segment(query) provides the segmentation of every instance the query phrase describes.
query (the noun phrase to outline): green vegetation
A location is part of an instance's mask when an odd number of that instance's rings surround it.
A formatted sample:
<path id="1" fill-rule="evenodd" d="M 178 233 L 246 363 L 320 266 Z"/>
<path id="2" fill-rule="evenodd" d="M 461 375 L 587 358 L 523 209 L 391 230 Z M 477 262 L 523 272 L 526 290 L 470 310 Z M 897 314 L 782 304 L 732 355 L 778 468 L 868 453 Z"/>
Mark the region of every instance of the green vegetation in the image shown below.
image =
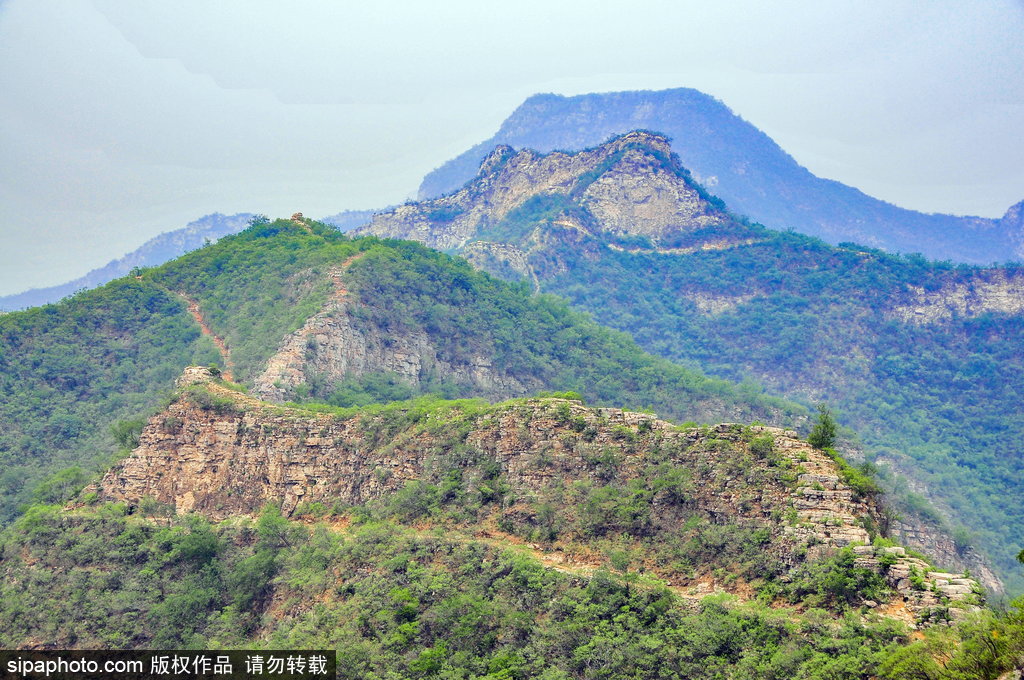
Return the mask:
<path id="1" fill-rule="evenodd" d="M 912 323 L 893 316 L 892 309 L 907 301 L 911 286 L 928 292 L 978 275 L 975 268 L 930 262 L 919 256 L 895 256 L 857 246 L 833 247 L 807 236 L 762 230 L 755 244 L 683 255 L 624 252 L 604 247 L 600 237 L 581 244 L 578 235 L 562 243 L 559 230 L 551 227 L 547 239 L 557 251 L 558 267 L 550 267 L 547 250 L 531 256 L 542 290 L 566 297 L 576 308 L 589 311 L 599 323 L 630 333 L 645 350 L 726 379 L 758 382 L 771 392 L 811 403 L 825 399 L 860 436 L 867 459 L 891 458 L 929 488 L 943 490 L 937 501 L 975 535 L 976 545 L 992 558 L 1013 592 L 1021 592 L 1024 584 L 1012 555 L 1024 539 L 1024 506 L 1012 500 L 1021 496 L 1024 473 L 1024 423 L 1018 415 L 1024 396 L 1024 316 L 993 313 L 935 323 Z M 720 313 L 703 313 L 693 300 L 704 296 L 720 298 L 727 304 Z M 737 224 L 720 228 L 723 235 L 753 228 Z M 901 507 L 908 512 L 924 505 L 907 497 Z"/>
<path id="2" fill-rule="evenodd" d="M 837 427 L 829 409 L 822 404 L 817 405 L 818 413 L 818 417 L 807 439 L 812 446 L 818 449 L 834 448 L 835 444 L 837 431 Z"/>
<path id="3" fill-rule="evenodd" d="M 508 284 L 471 268 L 468 264 L 411 242 L 389 241 L 373 247 L 349 268 L 350 286 L 364 306 L 355 313 L 363 324 L 394 334 L 425 332 L 437 346 L 440 360 L 456 365 L 472 364 L 475 357 L 490 357 L 495 368 L 520 380 L 524 384 L 548 389 L 575 390 L 590 402 L 639 409 L 651 407 L 668 417 L 710 421 L 727 411 L 748 420 L 761 419 L 792 421 L 804 416 L 804 408 L 742 389 L 725 381 L 712 379 L 641 352 L 628 336 L 602 327 L 553 296 L 534 296 L 525 284 Z M 440 383 L 426 375 L 427 388 L 451 396 L 472 396 L 471 388 Z M 335 398 L 330 386 L 313 389 L 310 396 L 340 404 L 359 402 L 346 394 Z M 350 382 L 344 391 L 360 391 Z"/>
<path id="4" fill-rule="evenodd" d="M 168 290 L 181 292 L 198 303 L 207 324 L 230 348 L 237 378 L 248 382 L 261 370 L 266 360 L 276 352 L 284 336 L 300 327 L 306 320 L 322 308 L 332 288 L 327 269 L 338 265 L 371 244 L 350 240 L 329 226 L 309 221 L 304 227 L 287 220 L 255 224 L 240 234 L 232 236 L 143 274 L 145 278 Z"/>
<path id="5" fill-rule="evenodd" d="M 873 616 L 839 615 L 812 608 L 799 614 L 717 595 L 689 608 L 665 586 L 602 570 L 585 579 L 546 568 L 526 552 L 471 540 L 463 541 L 367 518 L 344 531 L 286 521 L 272 505 L 257 519 L 211 524 L 195 516 L 175 517 L 166 526 L 128 514 L 121 505 L 102 505 L 69 513 L 36 505 L 0 537 L 0 645 L 14 649 L 36 639 L 76 648 L 336 648 L 341 678 L 439 677 L 520 678 L 634 678 L 865 679 L 875 676 L 891 680 L 993 678 L 1020 663 L 1024 649 L 1024 619 L 1019 608 L 1001 615 L 983 611 L 956 627 L 928 629 L 923 639 L 912 641 L 903 624 Z M 844 554 L 794 584 L 828 601 L 848 597 Z M 617 565 L 629 569 L 629 555 L 616 554 Z"/>
<path id="6" fill-rule="evenodd" d="M 923 638 L 889 653 L 876 670 L 881 680 L 963 680 L 1007 678 L 1024 668 L 1024 598 L 1012 602 L 1010 609 L 996 614 L 986 611 L 970 617 L 950 630 L 939 627 L 926 630 Z"/>
<path id="7" fill-rule="evenodd" d="M 110 465 L 112 451 L 133 447 L 139 415 L 155 411 L 185 365 L 223 362 L 218 350 L 189 314 L 188 299 L 197 302 L 207 324 L 230 347 L 237 377 L 247 381 L 284 338 L 322 305 L 330 288 L 325 266 L 342 261 L 360 248 L 329 227 L 313 224 L 307 230 L 289 221 L 254 220 L 253 227 L 157 268 L 134 271 L 132 275 L 52 305 L 0 316 L 0 525 L 17 515 L 19 506 L 51 492 L 35 488 L 54 472 L 78 466 L 87 477 Z"/>
<path id="8" fill-rule="evenodd" d="M 892 594 L 883 577 L 872 570 L 855 566 L 855 555 L 851 548 L 845 548 L 836 555 L 816 562 L 804 565 L 798 574 L 782 589 L 794 602 L 803 601 L 813 606 L 823 607 L 832 610 L 843 610 L 851 606 L 858 606 L 866 600 L 884 601 Z"/>
<path id="9" fill-rule="evenodd" d="M 514 492 L 515 484 L 498 462 L 466 442 L 467 434 L 495 421 L 524 423 L 516 434 L 520 441 L 534 441 L 527 424 L 539 415 L 535 406 L 522 406 L 517 402 L 495 406 L 477 401 L 448 402 L 420 399 L 407 406 L 397 404 L 373 408 L 361 422 L 366 440 L 400 448 L 404 442 L 427 442 L 438 453 L 427 462 L 425 474 L 396 493 L 359 510 L 366 519 L 438 525 L 454 531 L 491 522 L 506 533 L 574 553 L 588 554 L 595 547 L 611 555 L 626 553 L 644 557 L 630 561 L 640 572 L 655 569 L 660 575 L 682 583 L 720 568 L 739 578 L 760 582 L 784 572 L 783 554 L 791 548 L 778 527 L 765 527 L 756 508 L 762 493 L 771 488 L 784 497 L 788 490 L 787 469 L 772 457 L 754 453 L 765 446 L 718 439 L 689 444 L 686 438 L 671 437 L 650 428 L 611 427 L 614 443 L 595 439 L 596 431 L 585 417 L 571 415 L 565 402 L 552 402 L 546 411 L 570 430 L 559 435 L 559 454 L 550 446 L 529 457 L 520 475 L 541 475 L 528 491 Z M 716 503 L 714 490 L 723 488 L 728 480 L 733 493 L 742 495 L 730 517 L 707 509 Z M 564 455 L 584 461 L 584 466 L 565 467 Z M 628 460 L 631 453 L 644 451 L 642 459 Z"/>
<path id="10" fill-rule="evenodd" d="M 20 504 L 29 502 L 37 485 L 53 472 L 76 465 L 93 472 L 108 466 L 115 441 L 109 427 L 119 420 L 135 417 L 157 406 L 161 392 L 167 390 L 185 365 L 213 361 L 217 351 L 190 319 L 184 302 L 149 281 L 125 278 L 58 304 L 0 316 L 0 524 L 11 520 Z"/>
<path id="11" fill-rule="evenodd" d="M 259 218 L 247 229 L 157 268 L 137 270 L 130 276 L 49 306 L 0 316 L 0 524 L 11 521 L 20 506 L 40 497 L 54 498 L 52 489 L 34 490 L 51 474 L 76 466 L 86 478 L 104 469 L 134 443 L 140 416 L 154 412 L 185 365 L 224 365 L 224 357 L 192 317 L 188 306 L 194 302 L 207 328 L 229 348 L 235 380 L 249 384 L 283 340 L 323 306 L 333 288 L 331 273 L 345 269 L 346 284 L 362 303 L 354 308 L 354 319 L 389 335 L 418 329 L 427 332 L 446 360 L 471 363 L 477 357 L 493 357 L 496 367 L 539 389 L 576 390 L 592 401 L 636 408 L 653 407 L 666 415 L 708 421 L 725 412 L 755 419 L 800 419 L 804 408 L 745 391 L 643 353 L 626 335 L 604 329 L 552 296 L 533 296 L 526 286 L 502 282 L 475 271 L 463 262 L 407 242 L 349 238 L 323 224 Z M 325 400 L 339 406 L 358 406 L 431 392 L 446 397 L 473 396 L 469 388 L 427 373 L 415 389 L 393 375 L 375 374 L 331 383 L 311 374 L 300 398 Z"/>

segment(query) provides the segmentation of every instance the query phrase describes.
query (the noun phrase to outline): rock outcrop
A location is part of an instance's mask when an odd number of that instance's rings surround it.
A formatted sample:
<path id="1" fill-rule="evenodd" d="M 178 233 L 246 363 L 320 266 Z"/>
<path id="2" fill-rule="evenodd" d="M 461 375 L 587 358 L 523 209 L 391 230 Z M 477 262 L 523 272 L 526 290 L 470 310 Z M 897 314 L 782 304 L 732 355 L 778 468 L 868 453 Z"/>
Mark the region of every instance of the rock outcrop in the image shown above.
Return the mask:
<path id="1" fill-rule="evenodd" d="M 474 394 L 493 399 L 505 399 L 538 391 L 544 387 L 538 380 L 520 380 L 495 368 L 491 359 L 483 355 L 472 357 L 468 362 L 454 363 L 442 359 L 433 339 L 423 330 L 393 334 L 354 317 L 352 311 L 355 304 L 344 284 L 344 271 L 358 257 L 353 257 L 330 271 L 334 291 L 323 309 L 306 321 L 303 326 L 285 338 L 254 383 L 254 393 L 266 401 L 283 402 L 295 397 L 297 388 L 308 383 L 311 377 L 331 383 L 379 372 L 392 374 L 412 386 L 418 386 L 425 377 L 431 376 L 471 387 Z"/>
<path id="2" fill-rule="evenodd" d="M 905 301 L 894 306 L 889 312 L 890 317 L 916 324 L 934 323 L 959 318 L 974 318 L 986 313 L 1019 314 L 1024 311 L 1024 269 L 990 269 L 970 272 L 962 275 L 951 275 L 948 281 L 931 290 L 918 286 L 911 286 Z"/>
<path id="3" fill-rule="evenodd" d="M 404 205 L 375 215 L 371 224 L 358 230 L 362 233 L 421 241 L 433 247 L 446 250 L 462 248 L 485 231 L 496 226 L 533 197 L 558 196 L 570 198 L 592 218 L 591 230 L 605 235 L 644 237 L 655 243 L 712 227 L 734 226 L 739 233 L 743 230 L 728 214 L 714 205 L 683 169 L 664 135 L 634 130 L 592 149 L 572 153 L 554 152 L 544 155 L 528 149 L 517 152 L 506 146 L 499 146 L 481 162 L 478 177 L 458 191 L 437 199 Z"/>
<path id="4" fill-rule="evenodd" d="M 419 199 L 430 199 L 456 190 L 474 177 L 481 160 L 498 144 L 541 151 L 585 149 L 632 129 L 643 128 L 665 132 L 684 164 L 700 182 L 726 201 L 732 210 L 774 229 L 792 229 L 833 243 L 855 242 L 896 252 L 920 252 L 931 259 L 983 264 L 1024 258 L 1024 225 L 1020 221 L 1020 203 L 1000 219 L 914 212 L 874 198 L 853 187 L 812 175 L 761 131 L 729 110 L 723 103 L 694 89 L 679 88 L 659 91 L 630 91 L 570 96 L 540 94 L 530 97 L 508 117 L 494 135 L 427 174 L 421 185 Z"/>

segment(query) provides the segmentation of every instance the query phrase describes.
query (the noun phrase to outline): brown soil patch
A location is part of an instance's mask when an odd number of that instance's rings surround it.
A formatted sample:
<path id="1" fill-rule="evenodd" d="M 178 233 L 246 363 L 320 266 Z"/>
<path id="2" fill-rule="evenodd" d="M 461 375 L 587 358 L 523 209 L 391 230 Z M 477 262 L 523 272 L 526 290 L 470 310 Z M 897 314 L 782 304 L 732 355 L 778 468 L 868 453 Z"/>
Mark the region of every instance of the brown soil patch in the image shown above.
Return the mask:
<path id="1" fill-rule="evenodd" d="M 206 322 L 203 316 L 200 308 L 198 302 L 192 299 L 182 292 L 176 294 L 183 299 L 187 304 L 189 313 L 200 327 L 203 334 L 211 338 L 221 355 L 224 366 L 222 372 L 222 376 L 228 380 L 233 380 L 232 370 L 234 366 L 233 362 L 230 356 L 230 351 L 225 341 L 214 333 Z"/>

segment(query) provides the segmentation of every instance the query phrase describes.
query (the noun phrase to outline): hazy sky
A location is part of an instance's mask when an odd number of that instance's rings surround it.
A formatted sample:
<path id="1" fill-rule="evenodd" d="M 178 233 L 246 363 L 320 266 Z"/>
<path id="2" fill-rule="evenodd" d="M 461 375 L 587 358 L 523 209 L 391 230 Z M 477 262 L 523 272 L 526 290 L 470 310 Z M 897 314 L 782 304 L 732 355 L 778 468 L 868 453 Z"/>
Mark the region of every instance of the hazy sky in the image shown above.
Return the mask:
<path id="1" fill-rule="evenodd" d="M 388 205 L 413 195 L 424 173 L 490 135 L 521 101 L 532 94 L 694 87 L 717 97 L 766 132 L 807 168 L 899 205 L 924 211 L 999 216 L 1024 193 L 1024 2 L 1007 0 L 937 2 L 592 2 L 473 2 L 182 0 L 0 0 L 0 295 L 66 281 L 134 248 L 150 237 L 208 213 L 250 211 L 279 217 L 299 210 L 310 216 Z"/>

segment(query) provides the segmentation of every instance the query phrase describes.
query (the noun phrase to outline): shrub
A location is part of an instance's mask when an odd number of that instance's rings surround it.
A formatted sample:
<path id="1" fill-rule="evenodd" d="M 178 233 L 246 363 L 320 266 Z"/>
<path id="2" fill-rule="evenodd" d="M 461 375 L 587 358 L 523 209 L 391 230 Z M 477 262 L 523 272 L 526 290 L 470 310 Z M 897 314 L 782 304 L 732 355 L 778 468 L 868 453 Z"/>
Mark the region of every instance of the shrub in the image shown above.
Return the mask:
<path id="1" fill-rule="evenodd" d="M 814 447 L 818 449 L 830 448 L 834 446 L 836 437 L 836 424 L 829 409 L 823 404 L 817 404 L 818 416 L 817 421 L 808 437 L 808 442 Z"/>

